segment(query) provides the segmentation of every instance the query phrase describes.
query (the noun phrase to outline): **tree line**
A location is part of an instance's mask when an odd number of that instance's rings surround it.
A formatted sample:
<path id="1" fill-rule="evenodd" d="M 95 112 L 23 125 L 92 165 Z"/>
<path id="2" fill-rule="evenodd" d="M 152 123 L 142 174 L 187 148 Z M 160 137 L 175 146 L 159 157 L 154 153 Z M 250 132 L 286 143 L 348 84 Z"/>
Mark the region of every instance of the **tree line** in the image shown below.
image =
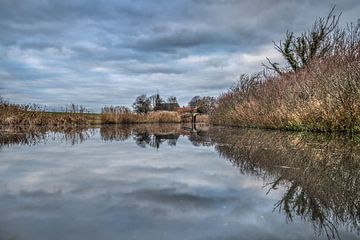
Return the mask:
<path id="1" fill-rule="evenodd" d="M 171 96 L 165 100 L 161 97 L 159 93 L 149 96 L 149 97 L 145 94 L 138 96 L 135 100 L 132 106 L 135 112 L 141 114 L 146 114 L 152 111 L 177 111 L 180 107 L 176 96 Z M 215 108 L 216 104 L 216 98 L 209 96 L 194 96 L 188 103 L 188 107 L 196 108 L 199 113 L 208 114 Z"/>

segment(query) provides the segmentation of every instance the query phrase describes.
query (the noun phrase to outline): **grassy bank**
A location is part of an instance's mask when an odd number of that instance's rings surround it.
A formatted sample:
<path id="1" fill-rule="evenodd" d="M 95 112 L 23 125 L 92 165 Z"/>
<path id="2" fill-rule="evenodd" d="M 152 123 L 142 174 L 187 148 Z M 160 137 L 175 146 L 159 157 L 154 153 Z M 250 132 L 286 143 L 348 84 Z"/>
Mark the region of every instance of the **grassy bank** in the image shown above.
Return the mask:
<path id="1" fill-rule="evenodd" d="M 294 130 L 331 132 L 332 131 L 360 132 L 360 30 L 356 28 L 342 29 L 331 28 L 327 38 L 321 39 L 317 52 L 313 50 L 311 44 L 315 44 L 318 39 L 309 40 L 313 35 L 322 34 L 323 27 L 304 34 L 295 39 L 292 34 L 288 34 L 286 40 L 278 46 L 285 60 L 289 62 L 290 69 L 280 71 L 277 64 L 272 65 L 278 74 L 261 73 L 249 76 L 243 74 L 238 83 L 218 98 L 218 105 L 211 115 L 211 123 L 215 124 L 248 127 Z"/>
<path id="2" fill-rule="evenodd" d="M 173 111 L 160 111 L 150 112 L 146 114 L 141 114 L 133 112 L 124 107 L 104 107 L 101 114 L 93 113 L 88 113 L 84 108 L 73 105 L 72 107 L 65 112 L 47 112 L 35 105 L 21 105 L 10 103 L 0 99 L 0 125 L 15 126 L 75 126 L 86 125 L 109 124 L 132 124 L 155 123 L 181 123 L 185 121 L 181 117 L 181 113 Z M 209 120 L 207 115 L 199 115 L 197 118 L 197 122 L 208 123 Z"/>
<path id="3" fill-rule="evenodd" d="M 34 105 L 21 105 L 10 103 L 4 100 L 0 100 L 0 125 L 13 125 L 46 126 L 54 126 L 77 125 L 91 125 L 100 123 L 100 114 L 87 113 L 84 108 L 73 105 L 65 112 L 46 112 L 38 106 Z"/>

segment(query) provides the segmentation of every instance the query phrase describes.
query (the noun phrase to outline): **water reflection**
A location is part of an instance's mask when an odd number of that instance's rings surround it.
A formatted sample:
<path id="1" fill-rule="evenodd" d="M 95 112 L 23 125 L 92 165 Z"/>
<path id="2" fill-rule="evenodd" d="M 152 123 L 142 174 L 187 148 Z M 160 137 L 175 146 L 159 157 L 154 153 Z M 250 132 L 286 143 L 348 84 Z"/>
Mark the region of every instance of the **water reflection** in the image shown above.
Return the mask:
<path id="1" fill-rule="evenodd" d="M 195 146 L 210 146 L 213 144 L 209 136 L 209 126 L 204 124 L 192 125 L 168 124 L 142 124 L 138 125 L 105 125 L 100 127 L 100 134 L 103 141 L 124 141 L 128 139 L 133 138 L 137 145 L 141 147 L 151 146 L 149 147 L 159 148 L 161 144 L 165 143 L 171 146 L 175 146 L 179 136 L 188 136 L 189 141 Z M 30 127 L 26 126 L 17 126 L 15 127 L 4 127 L 0 128 L 0 147 L 15 145 L 33 145 L 46 142 L 48 140 L 64 141 L 72 145 L 81 143 L 93 135 L 94 131 L 94 128 L 89 128 L 85 126 L 81 127 L 71 127 L 73 126 L 50 128 L 35 126 Z"/>
<path id="2" fill-rule="evenodd" d="M 49 140 L 64 141 L 72 145 L 82 143 L 92 135 L 93 130 L 85 126 L 81 127 L 81 126 L 76 127 L 70 126 L 53 127 L 51 128 L 36 126 L 2 126 L 0 129 L 0 149 L 3 147 L 15 145 L 35 145 L 40 143 L 44 143 Z"/>
<path id="3" fill-rule="evenodd" d="M 102 139 L 106 141 L 123 141 L 131 137 L 133 138 L 137 145 L 144 148 L 147 146 L 153 147 L 158 149 L 162 143 L 166 143 L 171 146 L 176 146 L 176 143 L 179 137 L 183 133 L 179 125 L 173 124 L 163 125 L 162 127 L 159 125 L 140 125 L 118 126 L 106 126 L 101 128 L 100 131 Z"/>
<path id="4" fill-rule="evenodd" d="M 148 146 L 159 149 L 161 144 L 166 144 L 170 146 L 176 146 L 177 141 L 180 136 L 187 136 L 191 143 L 192 142 L 194 146 L 208 146 L 212 145 L 211 141 L 208 134 L 209 126 L 207 125 L 190 125 L 168 124 L 163 124 L 159 125 L 153 124 L 155 125 L 138 125 L 116 126 L 112 125 L 106 126 L 101 127 L 100 132 L 102 139 L 106 141 L 122 141 L 126 140 L 131 137 L 133 138 L 137 145 L 144 148 L 144 147 Z"/>
<path id="5" fill-rule="evenodd" d="M 221 155 L 228 159 L 245 174 L 250 174 L 263 178 L 270 192 L 283 186 L 286 190 L 282 197 L 275 205 L 275 209 L 285 214 L 288 220 L 292 221 L 296 214 L 304 220 L 312 223 L 316 231 L 320 234 L 324 234 L 329 238 L 339 237 L 336 226 L 343 225 L 351 231 L 359 232 L 360 210 L 360 145 L 356 139 L 335 135 L 330 136 L 326 135 L 306 133 L 286 133 L 270 131 L 248 130 L 231 130 L 225 128 L 212 131 L 212 139 L 216 144 L 216 148 Z"/>
<path id="6" fill-rule="evenodd" d="M 208 125 L 190 125 L 168 124 L 164 124 L 160 125 L 139 125 L 117 126 L 105 126 L 100 129 L 101 136 L 103 140 L 108 141 L 124 141 L 132 136 L 138 146 L 143 147 L 149 146 L 159 149 L 161 144 L 165 143 L 171 146 L 175 146 L 179 136 L 188 136 L 189 141 L 195 146 L 211 146 L 212 144 L 208 133 L 209 127 Z"/>
<path id="7" fill-rule="evenodd" d="M 356 138 L 352 138 L 336 135 L 328 135 L 305 133 L 294 133 L 226 128 L 202 126 L 198 127 L 167 124 L 169 125 L 162 125 L 101 126 L 99 131 L 101 139 L 106 142 L 116 142 L 133 141 L 139 146 L 143 148 L 149 147 L 161 150 L 162 146 L 176 147 L 182 136 L 186 138 L 195 146 L 213 146 L 220 155 L 230 161 L 244 175 L 254 176 L 263 180 L 265 188 L 264 193 L 280 192 L 282 194 L 279 199 L 273 202 L 274 210 L 285 215 L 288 221 L 292 221 L 297 217 L 313 225 L 315 232 L 328 238 L 339 238 L 338 229 L 344 227 L 349 231 L 359 234 L 360 214 L 360 145 Z M 29 129 L 19 128 L 11 129 L 1 129 L 0 140 L 0 146 L 4 146 L 45 143 L 50 140 L 59 140 L 68 142 L 72 145 L 83 143 L 90 139 L 96 130 L 83 128 L 72 129 L 74 128 L 59 129 L 50 131 L 43 128 L 33 128 Z M 196 208 L 203 204 L 203 197 L 178 192 L 172 188 L 157 190 L 144 190 L 134 191 L 127 195 L 130 198 L 146 198 L 156 202 L 179 201 L 197 203 Z M 180 170 L 177 168 L 172 168 L 166 167 L 166 172 Z M 164 170 L 159 168 L 151 170 L 161 172 Z"/>

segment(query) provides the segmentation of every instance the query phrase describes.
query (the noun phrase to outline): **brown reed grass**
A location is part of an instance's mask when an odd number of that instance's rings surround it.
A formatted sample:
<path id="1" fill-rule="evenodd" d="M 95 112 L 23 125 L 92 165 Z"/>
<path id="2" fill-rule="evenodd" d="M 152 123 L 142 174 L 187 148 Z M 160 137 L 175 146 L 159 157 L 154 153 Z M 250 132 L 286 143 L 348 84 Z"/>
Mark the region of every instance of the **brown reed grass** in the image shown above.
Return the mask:
<path id="1" fill-rule="evenodd" d="M 127 108 L 122 106 L 111 106 L 109 107 L 103 107 L 101 115 L 101 122 L 104 124 L 120 124 L 143 123 L 180 123 L 181 121 L 180 114 L 176 112 L 170 111 L 161 111 L 151 112 L 147 114 L 140 114 L 132 112 Z"/>
<path id="2" fill-rule="evenodd" d="M 337 43 L 337 47 L 331 55 L 321 58 L 313 59 L 309 65 L 301 70 L 277 75 L 256 74 L 251 76 L 242 75 L 238 83 L 227 92 L 221 95 L 218 100 L 218 106 L 211 115 L 211 123 L 221 125 L 229 125 L 233 126 L 296 130 L 318 131 L 327 132 L 333 131 L 360 132 L 360 30 L 341 39 Z"/>
<path id="3" fill-rule="evenodd" d="M 51 126 L 76 125 L 82 125 L 91 124 L 96 122 L 96 116 L 93 114 L 87 114 L 85 108 L 73 104 L 68 108 L 66 112 L 57 113 L 45 112 L 45 110 L 36 105 L 20 105 L 8 102 L 0 98 L 0 125 L 27 125 L 42 126 L 46 125 Z"/>

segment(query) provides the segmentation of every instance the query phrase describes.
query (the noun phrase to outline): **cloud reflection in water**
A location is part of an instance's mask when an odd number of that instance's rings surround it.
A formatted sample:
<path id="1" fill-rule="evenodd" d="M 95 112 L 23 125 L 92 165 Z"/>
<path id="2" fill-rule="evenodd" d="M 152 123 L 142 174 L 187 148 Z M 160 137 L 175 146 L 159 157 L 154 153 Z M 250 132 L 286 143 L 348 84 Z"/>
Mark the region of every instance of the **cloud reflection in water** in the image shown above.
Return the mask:
<path id="1" fill-rule="evenodd" d="M 318 227 L 316 218 L 308 218 L 312 206 L 319 206 L 318 210 L 331 220 L 335 217 L 334 223 L 343 239 L 357 239 L 356 235 L 346 231 L 339 219 L 343 217 L 346 226 L 357 227 L 350 221 L 359 219 L 356 209 L 359 191 L 356 186 L 350 186 L 345 178 L 337 177 L 338 184 L 329 192 L 336 169 L 342 169 L 342 174 L 354 174 L 357 170 L 358 146 L 354 142 L 347 162 L 339 160 L 349 149 L 349 143 L 340 145 L 339 141 L 344 139 L 313 138 L 301 135 L 266 131 L 242 130 L 215 128 L 201 128 L 196 131 L 185 129 L 179 125 L 142 125 L 122 127 L 110 126 L 97 129 L 63 130 L 56 134 L 45 130 L 40 131 L 19 129 L 7 129 L 1 133 L 0 192 L 0 239 L 7 239 L 104 239 L 300 239 L 326 238 L 326 234 L 317 236 L 313 226 Z M 289 212 L 283 209 L 289 207 L 290 212 L 302 206 L 292 200 L 299 193 L 305 197 L 296 199 L 316 201 L 317 205 L 307 205 L 303 214 L 296 214 L 303 218 L 292 216 L 293 221 L 286 224 Z M 289 191 L 295 182 L 297 191 L 286 204 L 281 203 L 281 213 L 273 211 L 275 203 L 289 195 Z M 271 186 L 263 186 L 280 178 L 279 184 L 271 185 L 275 189 L 266 194 Z M 340 197 L 341 193 L 353 195 L 349 201 Z M 20 136 L 31 137 L 32 141 L 26 141 Z M 295 169 L 307 169 L 304 174 Z M 326 173 L 332 173 L 332 177 L 326 178 Z M 224 157 L 231 161 L 225 161 L 219 154 Z M 355 175 L 351 180 L 356 183 Z M 342 190 L 347 186 L 347 191 Z"/>

